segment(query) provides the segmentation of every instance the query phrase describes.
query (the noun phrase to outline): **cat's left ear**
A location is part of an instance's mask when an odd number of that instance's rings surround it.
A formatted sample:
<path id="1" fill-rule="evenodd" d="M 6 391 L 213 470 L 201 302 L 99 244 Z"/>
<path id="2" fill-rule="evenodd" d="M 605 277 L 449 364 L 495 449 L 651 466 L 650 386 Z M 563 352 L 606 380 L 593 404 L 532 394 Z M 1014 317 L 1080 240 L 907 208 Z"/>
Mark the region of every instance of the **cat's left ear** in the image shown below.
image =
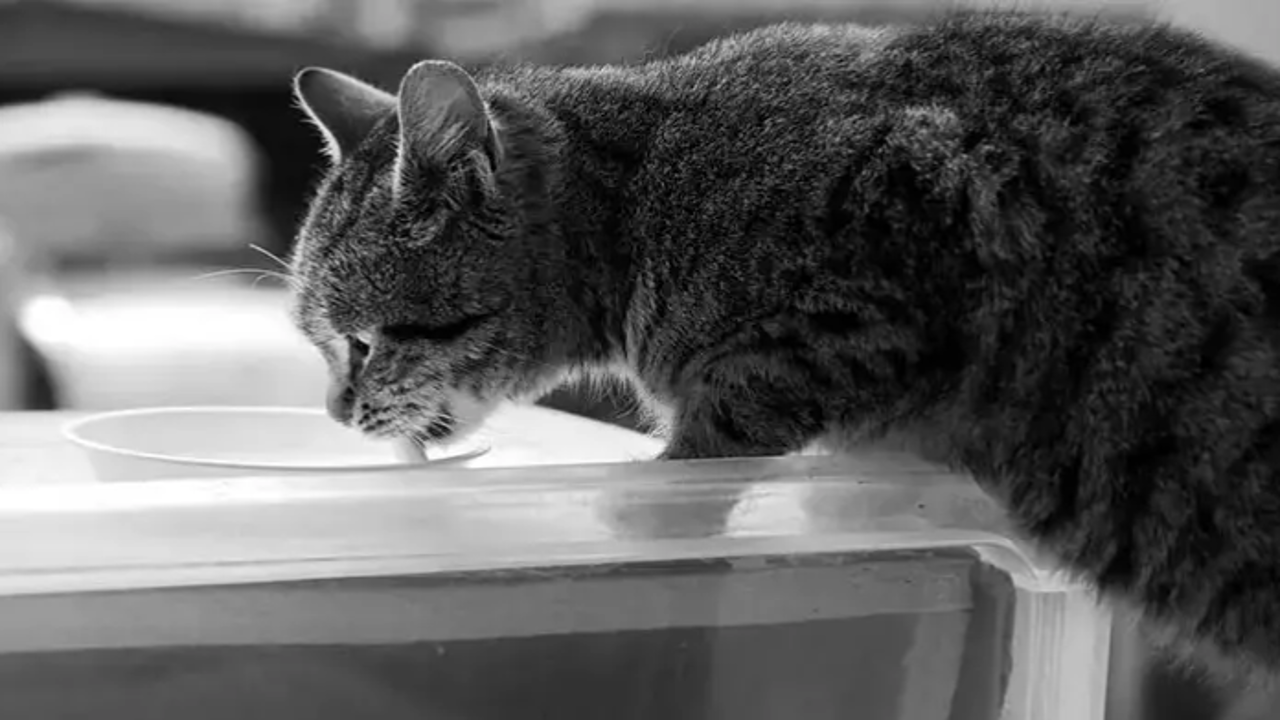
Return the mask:
<path id="1" fill-rule="evenodd" d="M 398 178 L 402 180 L 423 164 L 446 165 L 461 154 L 476 150 L 481 150 L 493 171 L 501 161 L 501 149 L 497 133 L 474 81 L 463 69 L 452 63 L 444 61 L 422 61 L 410 68 L 402 80 L 398 95 L 400 138 L 397 166 Z"/>
<path id="2" fill-rule="evenodd" d="M 380 120 L 386 116 L 396 107 L 396 99 L 386 92 L 350 76 L 329 69 L 310 67 L 301 71 L 295 76 L 293 86 L 295 99 L 323 134 L 327 153 L 335 163 L 358 148 Z"/>

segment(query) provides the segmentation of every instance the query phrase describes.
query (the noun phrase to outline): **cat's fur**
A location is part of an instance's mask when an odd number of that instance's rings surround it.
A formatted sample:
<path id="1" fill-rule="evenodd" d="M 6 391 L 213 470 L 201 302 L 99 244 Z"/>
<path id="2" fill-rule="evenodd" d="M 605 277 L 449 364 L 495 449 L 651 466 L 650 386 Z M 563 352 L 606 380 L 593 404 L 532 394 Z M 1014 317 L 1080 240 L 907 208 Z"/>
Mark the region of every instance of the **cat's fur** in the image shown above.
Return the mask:
<path id="1" fill-rule="evenodd" d="M 616 372 L 670 424 L 666 458 L 777 455 L 826 438 L 868 437 L 929 424 L 959 464 L 1004 502 L 1023 529 L 1108 592 L 1137 601 L 1149 616 L 1245 665 L 1280 667 L 1280 72 L 1180 31 L 1057 18 L 981 12 L 901 29 L 782 25 L 717 42 L 686 56 L 630 67 L 501 69 L 473 78 L 448 63 L 423 63 L 406 74 L 397 98 L 332 72 L 308 69 L 297 77 L 297 95 L 325 134 L 335 161 L 300 232 L 294 260 L 298 321 L 335 367 L 334 415 L 371 433 L 441 437 L 473 427 L 501 400 L 531 397 L 578 373 Z"/>

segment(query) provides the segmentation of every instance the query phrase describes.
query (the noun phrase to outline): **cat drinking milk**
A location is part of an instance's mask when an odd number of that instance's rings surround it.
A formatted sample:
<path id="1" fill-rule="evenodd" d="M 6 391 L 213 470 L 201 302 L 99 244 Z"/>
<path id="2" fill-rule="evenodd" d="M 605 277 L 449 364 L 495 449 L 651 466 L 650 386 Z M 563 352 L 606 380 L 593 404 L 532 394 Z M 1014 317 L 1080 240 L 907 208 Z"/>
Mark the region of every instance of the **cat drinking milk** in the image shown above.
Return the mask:
<path id="1" fill-rule="evenodd" d="M 629 382 L 667 432 L 667 459 L 781 455 L 820 442 L 929 428 L 950 463 L 969 472 L 1006 507 L 1023 531 L 1109 595 L 1132 602 L 1200 657 L 1267 674 L 1280 668 L 1280 71 L 1182 31 L 1162 27 L 1000 12 L 955 14 L 920 26 L 893 28 L 784 24 L 720 40 L 683 56 L 624 67 L 499 67 L 474 76 L 445 61 L 425 61 L 408 70 L 395 95 L 333 71 L 309 68 L 296 77 L 296 96 L 325 138 L 332 164 L 302 225 L 292 263 L 296 321 L 333 368 L 332 415 L 370 434 L 439 440 L 467 433 L 502 401 L 534 398 L 572 377 L 608 373 Z"/>

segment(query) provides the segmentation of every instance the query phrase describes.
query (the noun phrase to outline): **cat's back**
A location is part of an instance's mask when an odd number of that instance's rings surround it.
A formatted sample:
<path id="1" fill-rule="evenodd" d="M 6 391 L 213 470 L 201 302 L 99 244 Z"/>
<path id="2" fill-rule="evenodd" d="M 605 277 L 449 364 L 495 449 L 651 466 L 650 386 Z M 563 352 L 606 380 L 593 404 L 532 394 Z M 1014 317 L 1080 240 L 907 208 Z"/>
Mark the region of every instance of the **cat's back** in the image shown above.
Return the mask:
<path id="1" fill-rule="evenodd" d="M 674 93 L 712 93 L 723 99 L 739 96 L 756 96 L 762 90 L 785 94 L 828 81 L 834 76 L 844 76 L 855 73 L 881 49 L 902 33 L 901 29 L 889 27 L 869 27 L 851 24 L 823 24 L 783 23 L 717 39 L 687 54 L 651 66 Z M 797 85 L 796 77 L 805 77 L 808 82 Z"/>
<path id="2" fill-rule="evenodd" d="M 888 268 L 923 303 L 942 303 L 935 314 L 970 311 L 971 288 L 1001 282 L 1021 286 L 1034 270 L 1044 285 L 1076 298 L 1081 290 L 1051 275 L 1042 259 L 1064 252 L 1082 267 L 1124 269 L 1128 259 L 1150 255 L 1158 263 L 1234 248 L 1256 257 L 1280 252 L 1280 71 L 1170 26 L 1016 13 L 964 13 L 918 26 L 872 30 L 851 26 L 778 25 L 722 40 L 681 58 L 637 69 L 653 86 L 665 119 L 655 125 L 628 190 L 628 231 L 653 259 L 654 290 L 695 295 L 715 281 L 741 296 L 738 308 L 784 303 L 793 293 L 781 282 L 750 288 L 726 280 L 745 262 L 789 279 L 782 265 Z M 1109 277 L 1098 277 L 1097 294 L 1105 294 Z"/>
<path id="3" fill-rule="evenodd" d="M 958 105 L 996 102 L 1014 108 L 1038 101 L 1051 88 L 1091 93 L 1098 102 L 1150 102 L 1152 90 L 1191 94 L 1212 88 L 1251 91 L 1280 100 L 1280 71 L 1192 33 L 1160 23 L 1137 20 L 1103 20 L 1056 14 L 998 11 L 942 13 L 932 21 L 910 26 L 869 27 L 850 24 L 779 24 L 716 40 L 684 56 L 656 63 L 645 69 L 660 78 L 670 98 L 735 106 L 753 103 L 775 106 L 808 101 L 821 107 L 846 108 L 851 100 L 878 105 L 894 102 L 952 102 Z M 1141 98 L 1134 88 L 1148 90 Z"/>
<path id="4" fill-rule="evenodd" d="M 645 193 L 671 191 L 664 204 L 706 203 L 708 195 L 682 191 L 737 179 L 754 183 L 756 194 L 781 193 L 783 189 L 842 175 L 868 153 L 885 147 L 883 132 L 907 132 L 910 146 L 963 160 L 971 175 L 999 175 L 1021 162 L 1036 164 L 1040 175 L 1056 177 L 1074 193 L 1116 199 L 1117 183 L 1143 195 L 1179 185 L 1178 175 L 1202 175 L 1210 196 L 1228 175 L 1251 178 L 1231 184 L 1219 205 L 1235 207 L 1266 194 L 1268 205 L 1280 202 L 1280 70 L 1186 31 L 1158 23 L 1105 21 L 1036 13 L 968 12 L 947 14 L 921 25 L 872 29 L 851 25 L 777 25 L 720 40 L 682 57 L 645 66 L 636 72 L 653 88 L 666 117 L 645 155 L 656 181 L 646 184 Z"/>
<path id="5" fill-rule="evenodd" d="M 1104 108 L 1132 114 L 1147 113 L 1157 121 L 1162 107 L 1187 103 L 1201 96 L 1233 96 L 1269 114 L 1280 99 L 1280 70 L 1192 32 L 1163 23 L 1140 20 L 1109 20 L 1045 14 L 988 12 L 958 14 L 901 35 L 864 78 L 873 93 L 907 102 L 924 98 L 951 103 L 972 113 L 984 108 L 991 111 L 1055 113 L 1079 122 L 1088 122 L 1090 112 Z"/>

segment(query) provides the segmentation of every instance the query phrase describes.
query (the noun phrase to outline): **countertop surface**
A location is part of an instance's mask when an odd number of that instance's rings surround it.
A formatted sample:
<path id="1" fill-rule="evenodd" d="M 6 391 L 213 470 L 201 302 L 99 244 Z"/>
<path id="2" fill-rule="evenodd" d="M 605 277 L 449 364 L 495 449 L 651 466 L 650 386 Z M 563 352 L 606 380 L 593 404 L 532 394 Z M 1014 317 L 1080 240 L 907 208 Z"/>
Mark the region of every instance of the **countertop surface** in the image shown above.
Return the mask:
<path id="1" fill-rule="evenodd" d="M 74 412 L 0 412 L 0 487 L 60 483 L 92 482 L 93 478 L 90 466 L 81 451 L 64 439 L 61 432 L 63 425 L 82 415 Z"/>

